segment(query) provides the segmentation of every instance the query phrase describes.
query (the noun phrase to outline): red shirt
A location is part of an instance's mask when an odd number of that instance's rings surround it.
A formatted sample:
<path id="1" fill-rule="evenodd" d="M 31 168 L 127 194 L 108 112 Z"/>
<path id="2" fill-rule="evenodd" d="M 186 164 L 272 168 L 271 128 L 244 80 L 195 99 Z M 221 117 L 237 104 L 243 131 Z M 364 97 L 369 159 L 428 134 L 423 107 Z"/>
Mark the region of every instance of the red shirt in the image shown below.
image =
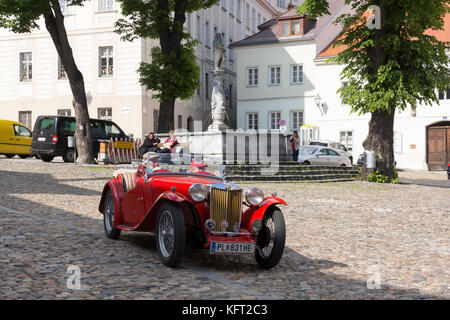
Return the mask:
<path id="1" fill-rule="evenodd" d="M 174 135 L 173 138 L 170 138 L 170 137 L 166 139 L 164 143 L 172 142 L 171 143 L 170 148 L 170 152 L 172 152 L 174 147 L 178 144 L 177 138 Z"/>

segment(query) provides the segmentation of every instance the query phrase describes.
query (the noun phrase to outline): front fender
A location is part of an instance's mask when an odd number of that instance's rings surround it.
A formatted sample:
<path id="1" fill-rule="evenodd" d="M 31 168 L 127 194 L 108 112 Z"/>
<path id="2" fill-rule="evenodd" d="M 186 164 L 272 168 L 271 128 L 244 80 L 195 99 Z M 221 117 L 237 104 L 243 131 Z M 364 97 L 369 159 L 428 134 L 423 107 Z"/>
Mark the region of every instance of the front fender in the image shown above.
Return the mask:
<path id="1" fill-rule="evenodd" d="M 99 205 L 99 210 L 103 215 L 104 213 L 104 205 L 106 194 L 109 188 L 109 190 L 111 190 L 113 196 L 114 206 L 114 219 L 115 225 L 118 225 L 122 223 L 122 217 L 120 207 L 120 201 L 122 193 L 122 189 L 120 183 L 116 178 L 111 178 L 105 185 L 103 189 L 101 199 Z"/>
<path id="2" fill-rule="evenodd" d="M 262 220 L 267 210 L 272 207 L 278 205 L 288 205 L 283 199 L 276 197 L 267 197 L 257 206 L 253 206 L 249 208 L 244 212 L 242 218 L 241 227 L 251 232 L 251 225 L 254 220 L 258 219 Z"/>
<path id="3" fill-rule="evenodd" d="M 166 191 L 162 193 L 157 199 L 141 221 L 136 227 L 135 231 L 148 231 L 152 232 L 155 230 L 157 215 L 160 207 L 164 202 L 168 201 L 178 203 L 179 205 L 189 203 L 187 204 L 191 204 L 191 201 L 183 195 L 179 193 L 170 191 Z"/>

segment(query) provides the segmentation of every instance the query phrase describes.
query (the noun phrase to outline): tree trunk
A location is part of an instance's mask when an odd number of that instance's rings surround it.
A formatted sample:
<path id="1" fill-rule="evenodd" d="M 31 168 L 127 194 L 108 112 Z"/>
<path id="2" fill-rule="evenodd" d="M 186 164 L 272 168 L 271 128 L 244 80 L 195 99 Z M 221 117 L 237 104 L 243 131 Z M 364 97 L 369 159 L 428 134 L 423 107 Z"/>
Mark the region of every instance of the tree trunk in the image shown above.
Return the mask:
<path id="1" fill-rule="evenodd" d="M 394 164 L 393 132 L 394 122 L 395 108 L 391 108 L 391 112 L 385 111 L 377 111 L 373 112 L 369 124 L 369 130 L 368 135 L 363 144 L 364 149 L 366 150 L 375 152 L 377 170 L 381 172 L 385 175 L 391 178 L 393 170 Z"/>
<path id="2" fill-rule="evenodd" d="M 74 59 L 72 50 L 69 43 L 66 30 L 64 24 L 64 18 L 57 0 L 51 1 L 54 14 L 50 13 L 44 14 L 45 23 L 54 43 L 62 64 L 65 68 L 73 96 L 73 105 L 75 113 L 76 123 L 76 128 L 75 132 L 77 153 L 79 162 L 85 164 L 95 163 L 92 150 L 92 139 L 90 127 L 90 121 L 85 90 L 83 75 L 78 69 Z"/>
<path id="3" fill-rule="evenodd" d="M 174 113 L 175 99 L 169 99 L 171 100 L 161 101 L 160 103 L 160 107 L 158 121 L 158 133 L 166 133 L 170 130 L 174 130 Z"/>

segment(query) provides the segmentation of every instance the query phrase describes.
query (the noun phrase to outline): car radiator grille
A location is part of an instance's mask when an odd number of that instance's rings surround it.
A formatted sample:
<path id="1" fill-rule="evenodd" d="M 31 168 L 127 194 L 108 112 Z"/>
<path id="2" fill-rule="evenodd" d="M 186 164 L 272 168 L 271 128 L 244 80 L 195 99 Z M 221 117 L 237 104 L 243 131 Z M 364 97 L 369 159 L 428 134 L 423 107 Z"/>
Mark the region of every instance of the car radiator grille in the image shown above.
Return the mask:
<path id="1" fill-rule="evenodd" d="M 240 227 L 241 212 L 242 200 L 242 190 L 223 190 L 212 187 L 210 195 L 210 217 L 215 221 L 216 225 L 213 231 L 224 232 L 222 231 L 233 232 L 233 227 L 236 223 Z M 225 219 L 228 224 L 227 228 L 223 231 L 222 223 Z"/>

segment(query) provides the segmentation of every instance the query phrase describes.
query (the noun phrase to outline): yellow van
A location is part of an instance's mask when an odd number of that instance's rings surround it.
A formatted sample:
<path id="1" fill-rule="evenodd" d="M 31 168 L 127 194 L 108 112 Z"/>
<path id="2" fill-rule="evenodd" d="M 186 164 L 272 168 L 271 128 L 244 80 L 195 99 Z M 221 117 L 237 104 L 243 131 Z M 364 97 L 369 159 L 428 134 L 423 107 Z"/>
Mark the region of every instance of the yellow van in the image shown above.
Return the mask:
<path id="1" fill-rule="evenodd" d="M 26 158 L 32 156 L 31 148 L 32 138 L 32 132 L 27 128 L 23 125 L 17 122 L 8 120 L 4 120 L 0 119 L 0 154 L 2 154 L 9 158 L 11 158 L 17 155 L 22 158 Z"/>

